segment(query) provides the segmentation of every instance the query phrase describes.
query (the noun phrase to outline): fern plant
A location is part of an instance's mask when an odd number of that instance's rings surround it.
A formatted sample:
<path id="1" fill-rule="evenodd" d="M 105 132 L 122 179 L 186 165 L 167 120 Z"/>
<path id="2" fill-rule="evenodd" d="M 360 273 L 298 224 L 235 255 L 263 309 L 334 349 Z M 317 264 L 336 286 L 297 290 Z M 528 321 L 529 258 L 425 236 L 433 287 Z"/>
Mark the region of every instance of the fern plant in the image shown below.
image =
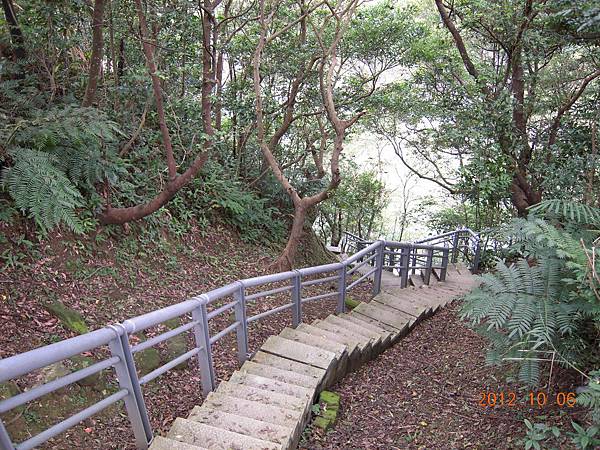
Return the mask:
<path id="1" fill-rule="evenodd" d="M 598 269 L 590 266 L 587 244 L 591 245 L 598 236 L 594 225 L 600 211 L 590 207 L 563 202 L 552 201 L 541 204 L 528 219 L 515 219 L 504 231 L 514 242 L 513 247 L 521 256 L 515 263 L 508 265 L 497 259 L 494 272 L 482 275 L 480 286 L 467 296 L 462 311 L 463 317 L 469 320 L 491 339 L 487 359 L 489 363 L 514 362 L 519 365 L 519 379 L 530 385 L 538 384 L 540 376 L 540 361 L 551 359 L 563 364 L 583 370 L 590 366 L 598 356 L 595 350 L 600 328 L 600 300 L 597 296 L 597 278 L 589 274 Z M 537 216 L 535 212 L 546 215 L 547 219 Z M 596 332 L 589 333 L 590 325 Z M 595 255 L 599 252 L 591 247 Z"/>
<path id="2" fill-rule="evenodd" d="M 1 175 L 2 188 L 7 191 L 18 209 L 34 220 L 41 230 L 45 232 L 61 224 L 76 232 L 84 232 L 84 227 L 77 210 L 93 203 L 96 196 L 95 185 L 105 180 L 114 183 L 124 169 L 115 152 L 117 136 L 120 132 L 115 124 L 94 108 L 67 107 L 49 111 L 6 128 L 2 132 L 11 162 Z"/>

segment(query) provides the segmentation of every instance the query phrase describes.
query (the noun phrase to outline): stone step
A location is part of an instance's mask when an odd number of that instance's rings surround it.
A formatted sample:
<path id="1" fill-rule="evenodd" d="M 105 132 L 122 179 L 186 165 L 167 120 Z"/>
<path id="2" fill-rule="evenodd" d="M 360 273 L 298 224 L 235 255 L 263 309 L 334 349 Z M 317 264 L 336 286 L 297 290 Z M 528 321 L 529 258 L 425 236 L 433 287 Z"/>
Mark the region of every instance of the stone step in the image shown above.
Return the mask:
<path id="1" fill-rule="evenodd" d="M 373 340 L 368 336 L 358 334 L 333 323 L 320 320 L 316 320 L 311 325 L 315 327 L 331 333 L 335 333 L 341 336 L 345 336 L 347 338 L 356 339 L 360 339 L 359 354 L 359 363 L 363 363 L 368 360 L 370 356 L 373 352 L 372 347 Z"/>
<path id="2" fill-rule="evenodd" d="M 419 287 L 423 285 L 424 283 L 422 276 L 419 274 L 410 274 L 409 276 L 409 280 L 413 286 Z"/>
<path id="3" fill-rule="evenodd" d="M 347 349 L 347 366 L 344 371 L 354 371 L 360 366 L 362 353 L 361 350 L 363 347 L 356 339 L 348 336 L 311 325 L 300 323 L 297 328 L 297 329 L 308 334 L 321 337 L 321 338 L 344 345 Z"/>
<path id="4" fill-rule="evenodd" d="M 160 436 L 155 436 L 153 439 L 149 450 L 206 450 L 206 448 L 195 445 L 190 444 L 170 439 Z"/>
<path id="5" fill-rule="evenodd" d="M 350 357 L 355 351 L 360 351 L 361 343 L 357 339 L 353 338 L 333 332 L 307 324 L 303 323 L 298 325 L 297 330 L 310 334 L 317 336 L 346 345 Z"/>
<path id="6" fill-rule="evenodd" d="M 348 353 L 346 345 L 325 339 L 321 337 L 305 333 L 299 330 L 287 327 L 282 330 L 279 336 L 290 340 L 328 351 L 335 354 L 337 361 L 335 362 L 331 372 L 326 376 L 325 385 L 329 386 L 334 382 L 342 378 L 348 371 Z"/>
<path id="7" fill-rule="evenodd" d="M 373 298 L 372 302 L 376 302 L 393 308 L 417 318 L 424 314 L 429 314 L 431 311 L 431 307 L 423 302 L 418 301 L 414 298 L 405 295 L 401 296 L 395 296 L 382 292 Z"/>
<path id="8" fill-rule="evenodd" d="M 323 380 L 325 374 L 325 370 L 277 356 L 259 350 L 252 358 L 254 362 L 275 367 L 284 370 L 295 372 L 318 380 L 317 383 Z"/>
<path id="9" fill-rule="evenodd" d="M 344 329 L 348 329 L 350 332 L 371 338 L 372 346 L 374 348 L 380 347 L 383 339 L 383 337 L 381 334 L 360 326 L 360 325 L 348 321 L 342 317 L 337 315 L 329 315 L 324 321 L 332 323 Z"/>
<path id="10" fill-rule="evenodd" d="M 269 353 L 315 367 L 323 369 L 330 373 L 334 368 L 337 361 L 336 354 L 313 346 L 311 346 L 277 336 L 270 336 L 267 340 L 261 347 L 261 351 Z"/>
<path id="11" fill-rule="evenodd" d="M 237 371 L 232 374 L 228 383 L 235 383 L 258 388 L 263 390 L 280 393 L 293 396 L 302 399 L 306 399 L 310 402 L 315 392 L 311 389 L 293 384 L 282 382 L 271 378 L 267 378 L 249 373 Z"/>
<path id="12" fill-rule="evenodd" d="M 292 430 L 288 427 L 278 425 L 257 420 L 242 416 L 204 407 L 195 407 L 191 413 L 188 419 L 193 421 L 231 432 L 237 433 L 273 443 L 279 444 L 284 448 L 291 448 L 295 444 L 292 440 Z"/>
<path id="13" fill-rule="evenodd" d="M 358 307 L 354 308 L 353 312 L 375 319 L 389 326 L 393 327 L 399 331 L 401 331 L 406 327 L 410 328 L 415 318 L 411 316 L 383 305 L 378 305 L 371 303 L 370 304 L 362 303 Z"/>
<path id="14" fill-rule="evenodd" d="M 300 398 L 277 392 L 270 390 L 265 390 L 251 386 L 235 383 L 225 382 L 221 382 L 215 392 L 220 393 L 228 396 L 275 406 L 297 412 L 302 413 L 307 413 L 310 406 L 310 401 L 306 398 Z"/>
<path id="15" fill-rule="evenodd" d="M 380 321 L 354 311 L 353 311 L 348 314 L 358 320 L 371 324 L 387 331 L 390 335 L 391 344 L 395 343 L 407 334 L 409 330 L 408 323 L 400 330 L 397 328 Z"/>
<path id="16" fill-rule="evenodd" d="M 166 438 L 193 445 L 201 445 L 212 450 L 275 450 L 284 448 L 279 444 L 275 443 L 214 427 L 183 418 L 176 418 Z"/>
<path id="17" fill-rule="evenodd" d="M 338 316 L 355 323 L 362 327 L 370 330 L 376 332 L 382 336 L 382 342 L 385 347 L 389 346 L 395 333 L 384 329 L 376 325 L 370 321 L 362 320 L 354 315 L 350 313 L 345 313 Z"/>
<path id="18" fill-rule="evenodd" d="M 245 372 L 260 376 L 265 378 L 269 378 L 286 383 L 308 388 L 314 391 L 322 382 L 323 378 L 316 378 L 292 371 L 282 369 L 268 365 L 260 364 L 253 361 L 246 361 L 240 369 L 241 372 Z"/>
<path id="19" fill-rule="evenodd" d="M 338 360 L 348 353 L 348 347 L 344 344 L 334 341 L 326 339 L 326 338 L 305 332 L 299 329 L 294 329 L 288 327 L 284 328 L 280 334 L 281 337 L 325 350 L 336 354 Z"/>
<path id="20" fill-rule="evenodd" d="M 208 394 L 208 395 L 200 408 L 204 408 L 217 410 L 250 418 L 256 420 L 286 427 L 295 432 L 299 422 L 302 422 L 304 417 L 304 411 L 294 410 L 263 403 L 259 401 L 246 400 L 215 391 Z"/>
<path id="21" fill-rule="evenodd" d="M 419 288 L 413 288 L 405 290 L 407 291 L 400 296 L 395 296 L 388 292 L 384 292 L 394 298 L 400 298 L 407 301 L 415 302 L 422 305 L 426 307 L 428 311 L 428 314 L 432 314 L 439 309 L 443 302 L 440 300 L 439 293 L 425 291 Z M 393 302 L 389 303 L 385 303 L 392 307 Z"/>
<path id="22" fill-rule="evenodd" d="M 403 299 L 405 298 L 410 299 L 410 298 L 417 299 L 418 301 L 428 305 L 435 310 L 441 305 L 443 305 L 447 296 L 447 293 L 425 286 L 418 288 L 407 288 L 403 289 L 386 287 L 382 292 L 396 298 Z"/>

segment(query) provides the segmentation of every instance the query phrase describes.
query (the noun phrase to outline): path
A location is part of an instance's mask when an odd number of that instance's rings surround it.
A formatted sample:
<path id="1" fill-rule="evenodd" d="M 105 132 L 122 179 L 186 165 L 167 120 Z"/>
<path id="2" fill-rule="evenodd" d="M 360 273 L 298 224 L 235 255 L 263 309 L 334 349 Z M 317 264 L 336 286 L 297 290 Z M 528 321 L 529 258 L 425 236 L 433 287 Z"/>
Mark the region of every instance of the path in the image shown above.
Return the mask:
<path id="1" fill-rule="evenodd" d="M 259 351 L 214 392 L 210 393 L 202 405 L 194 408 L 187 419 L 177 417 L 166 437 L 155 436 L 150 450 L 234 449 L 255 450 L 294 448 L 310 416 L 311 406 L 318 393 L 352 370 L 375 357 L 407 334 L 414 325 L 457 297 L 470 290 L 474 281 L 468 270 L 460 266 L 449 268 L 446 281 L 440 283 L 432 275 L 430 286 L 422 285 L 421 277 L 411 276 L 412 287 L 401 289 L 399 278 L 388 272 L 382 272 L 382 291 L 368 303 L 361 303 L 348 313 L 328 316 L 325 320 L 317 320 L 310 324 L 300 324 L 296 329 L 286 328 L 277 336 L 270 336 Z"/>

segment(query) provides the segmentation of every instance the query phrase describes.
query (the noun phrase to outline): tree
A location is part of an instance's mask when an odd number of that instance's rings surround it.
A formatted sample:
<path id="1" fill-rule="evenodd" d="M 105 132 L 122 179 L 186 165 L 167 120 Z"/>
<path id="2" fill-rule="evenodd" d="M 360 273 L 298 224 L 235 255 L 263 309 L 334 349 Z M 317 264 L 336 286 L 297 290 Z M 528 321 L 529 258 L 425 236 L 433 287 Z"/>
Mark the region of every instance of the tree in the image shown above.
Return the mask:
<path id="1" fill-rule="evenodd" d="M 564 117 L 585 93 L 589 85 L 600 76 L 600 69 L 593 61 L 593 50 L 584 46 L 564 44 L 561 38 L 546 31 L 545 27 L 551 19 L 551 7 L 544 1 L 527 0 L 510 2 L 506 10 L 497 10 L 495 2 L 474 3 L 469 1 L 461 2 L 451 7 L 440 0 L 435 0 L 443 24 L 451 35 L 467 73 L 473 80 L 485 105 L 493 111 L 502 111 L 501 115 L 491 118 L 496 121 L 496 139 L 499 149 L 510 161 L 512 175 L 511 192 L 511 201 L 521 216 L 526 215 L 529 207 L 539 202 L 542 197 L 540 181 L 544 176 L 543 172 L 535 169 L 535 157 L 541 154 L 544 159 L 550 160 L 556 144 L 557 135 Z M 559 95 L 545 104 L 541 96 L 552 84 Z M 570 59 L 570 69 L 578 72 L 576 77 L 562 73 L 561 66 L 567 62 L 566 58 Z M 562 75 L 548 80 L 545 73 L 550 71 Z M 463 36 L 466 31 L 471 37 L 467 45 Z M 457 19 L 463 28 L 459 29 Z M 476 61 L 472 54 L 479 56 Z"/>
<path id="2" fill-rule="evenodd" d="M 92 18 L 92 52 L 90 60 L 89 69 L 88 82 L 84 96 L 82 106 L 87 107 L 92 106 L 96 94 L 98 79 L 101 72 L 104 45 L 103 34 L 104 6 L 104 0 L 95 0 Z"/>

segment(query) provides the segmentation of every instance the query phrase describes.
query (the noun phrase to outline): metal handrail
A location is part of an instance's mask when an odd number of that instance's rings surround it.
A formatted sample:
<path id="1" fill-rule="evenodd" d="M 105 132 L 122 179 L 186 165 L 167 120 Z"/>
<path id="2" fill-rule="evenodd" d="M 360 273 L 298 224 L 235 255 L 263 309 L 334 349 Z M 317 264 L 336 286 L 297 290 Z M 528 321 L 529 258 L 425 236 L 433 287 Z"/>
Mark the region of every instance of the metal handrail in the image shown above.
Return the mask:
<path id="1" fill-rule="evenodd" d="M 370 242 L 349 233 L 344 233 L 363 247 L 348 257 L 345 261 L 245 279 L 233 282 L 179 303 L 126 320 L 120 323 L 0 360 L 0 383 L 26 374 L 85 352 L 108 346 L 111 356 L 88 367 L 71 373 L 6 400 L 0 401 L 0 412 L 5 412 L 91 375 L 112 367 L 119 382 L 119 391 L 109 396 L 17 445 L 13 444 L 4 425 L 0 419 L 0 450 L 27 450 L 74 426 L 80 421 L 119 401 L 124 401 L 138 449 L 146 449 L 152 440 L 153 434 L 142 392 L 142 386 L 188 360 L 196 358 L 204 395 L 217 388 L 212 353 L 212 344 L 234 331 L 237 339 L 237 351 L 240 364 L 248 358 L 248 324 L 291 309 L 293 327 L 302 321 L 302 307 L 304 303 L 333 297 L 337 297 L 336 313 L 344 313 L 346 292 L 370 277 L 373 281 L 372 293 L 380 293 L 382 270 L 391 268 L 401 279 L 401 287 L 407 287 L 409 273 L 420 269 L 427 284 L 434 269 L 440 270 L 440 279 L 445 279 L 450 253 L 454 255 L 463 249 L 467 252 L 472 249 L 470 245 L 461 243 L 465 228 L 413 244 L 382 240 Z M 133 354 L 190 331 L 194 335 L 194 347 L 142 377 L 138 375 Z M 174 318 L 185 318 L 186 323 L 134 346 L 130 346 L 130 336 Z M 247 302 L 268 296 L 290 292 L 290 302 L 248 317 Z M 234 314 L 233 322 L 211 336 L 208 321 L 232 310 Z M 302 288 L 327 284 L 337 282 L 337 291 L 303 297 Z M 455 242 L 454 246 L 440 246 L 423 244 L 450 236 Z M 262 286 L 288 282 L 285 286 L 266 288 Z M 257 287 L 263 290 L 246 295 L 246 290 Z M 474 238 L 479 246 L 479 237 L 473 233 Z M 206 308 L 212 305 L 216 306 L 210 311 Z M 305 279 L 316 275 L 317 279 Z M 357 274 L 364 267 L 369 268 Z"/>

